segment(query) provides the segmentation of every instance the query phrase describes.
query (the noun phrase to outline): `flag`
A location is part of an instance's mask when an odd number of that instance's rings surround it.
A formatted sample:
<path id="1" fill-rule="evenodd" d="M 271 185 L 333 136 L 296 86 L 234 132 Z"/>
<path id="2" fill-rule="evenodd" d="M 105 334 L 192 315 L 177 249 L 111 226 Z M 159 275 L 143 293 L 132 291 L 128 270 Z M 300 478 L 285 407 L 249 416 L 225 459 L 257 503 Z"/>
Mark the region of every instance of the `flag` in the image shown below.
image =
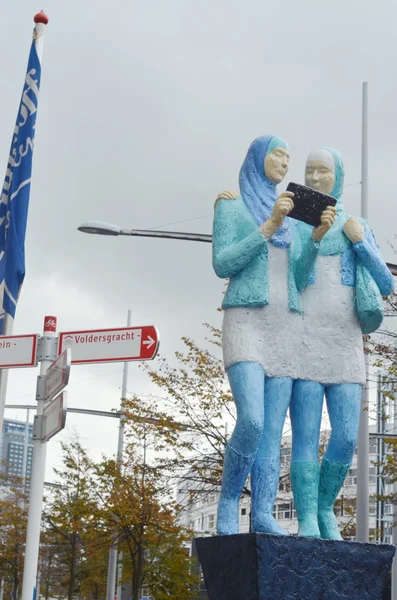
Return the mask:
<path id="1" fill-rule="evenodd" d="M 41 67 L 39 58 L 37 53 L 35 40 L 33 40 L 29 58 L 27 72 L 20 105 L 15 126 L 5 178 L 0 199 L 0 336 L 3 332 L 5 314 L 15 317 L 16 305 L 25 274 L 25 239 L 30 193 L 35 126 L 41 75 Z"/>

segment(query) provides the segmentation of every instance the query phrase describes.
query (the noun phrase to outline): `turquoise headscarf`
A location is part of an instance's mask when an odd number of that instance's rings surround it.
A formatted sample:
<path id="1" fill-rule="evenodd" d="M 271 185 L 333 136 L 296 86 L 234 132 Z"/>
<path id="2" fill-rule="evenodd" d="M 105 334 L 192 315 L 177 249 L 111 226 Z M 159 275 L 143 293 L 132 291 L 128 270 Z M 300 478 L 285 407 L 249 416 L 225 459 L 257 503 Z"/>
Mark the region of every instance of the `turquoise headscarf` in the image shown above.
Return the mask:
<path id="1" fill-rule="evenodd" d="M 330 147 L 325 147 L 322 149 L 331 154 L 334 160 L 334 175 L 335 179 L 334 186 L 331 192 L 331 196 L 337 199 L 338 203 L 342 204 L 341 203 L 341 199 L 343 194 L 344 184 L 344 178 L 345 174 L 343 160 L 341 154 L 336 150 Z"/>

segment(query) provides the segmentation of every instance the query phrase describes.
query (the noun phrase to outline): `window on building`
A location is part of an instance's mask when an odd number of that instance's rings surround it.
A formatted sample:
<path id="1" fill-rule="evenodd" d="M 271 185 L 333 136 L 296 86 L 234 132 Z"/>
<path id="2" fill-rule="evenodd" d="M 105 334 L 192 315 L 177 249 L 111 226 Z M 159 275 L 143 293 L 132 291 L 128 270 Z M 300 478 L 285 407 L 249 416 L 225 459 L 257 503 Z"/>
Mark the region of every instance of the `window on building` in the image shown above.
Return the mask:
<path id="1" fill-rule="evenodd" d="M 216 502 L 217 501 L 217 497 L 216 493 L 212 493 L 210 494 L 209 495 L 208 500 L 209 504 L 212 504 Z"/>
<path id="2" fill-rule="evenodd" d="M 288 480 L 284 480 L 279 482 L 279 490 L 283 492 L 289 493 L 291 490 L 290 482 Z"/>
<path id="3" fill-rule="evenodd" d="M 282 447 L 280 451 L 280 459 L 282 464 L 289 463 L 290 461 L 291 452 L 291 448 L 289 447 Z"/>
<path id="4" fill-rule="evenodd" d="M 376 483 L 376 467 L 370 467 L 369 470 L 369 483 Z"/>
<path id="5" fill-rule="evenodd" d="M 286 504 L 279 504 L 278 507 L 278 519 L 291 519 L 291 505 L 290 503 Z"/>
<path id="6" fill-rule="evenodd" d="M 210 514 L 208 517 L 208 528 L 211 530 L 215 528 L 215 514 Z"/>
<path id="7" fill-rule="evenodd" d="M 249 516 L 247 508 L 241 508 L 240 515 L 240 520 L 241 524 L 248 524 L 249 522 Z"/>

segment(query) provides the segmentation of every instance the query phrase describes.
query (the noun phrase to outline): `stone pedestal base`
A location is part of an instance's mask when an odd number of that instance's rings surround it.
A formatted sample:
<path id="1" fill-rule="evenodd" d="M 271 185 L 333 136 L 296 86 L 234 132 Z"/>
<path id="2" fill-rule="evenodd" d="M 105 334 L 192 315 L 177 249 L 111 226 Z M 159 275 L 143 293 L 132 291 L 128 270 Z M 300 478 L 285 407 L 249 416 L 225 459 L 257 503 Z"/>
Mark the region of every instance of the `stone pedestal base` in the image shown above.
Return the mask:
<path id="1" fill-rule="evenodd" d="M 196 539 L 196 545 L 210 600 L 383 600 L 389 581 L 392 561 L 396 548 L 392 546 L 351 542 L 322 540 L 289 536 L 277 536 L 253 533 Z"/>

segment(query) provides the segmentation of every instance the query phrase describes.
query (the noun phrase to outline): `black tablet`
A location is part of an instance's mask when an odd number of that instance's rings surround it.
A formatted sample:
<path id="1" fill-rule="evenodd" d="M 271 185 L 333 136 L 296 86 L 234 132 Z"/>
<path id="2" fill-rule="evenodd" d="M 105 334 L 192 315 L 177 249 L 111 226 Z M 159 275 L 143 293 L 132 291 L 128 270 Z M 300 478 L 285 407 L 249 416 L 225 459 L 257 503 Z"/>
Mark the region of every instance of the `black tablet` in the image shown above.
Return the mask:
<path id="1" fill-rule="evenodd" d="M 295 219 L 302 221 L 316 227 L 321 224 L 321 215 L 328 206 L 335 206 L 337 201 L 334 197 L 312 189 L 306 186 L 290 182 L 286 190 L 294 193 L 294 207 L 288 216 Z"/>

